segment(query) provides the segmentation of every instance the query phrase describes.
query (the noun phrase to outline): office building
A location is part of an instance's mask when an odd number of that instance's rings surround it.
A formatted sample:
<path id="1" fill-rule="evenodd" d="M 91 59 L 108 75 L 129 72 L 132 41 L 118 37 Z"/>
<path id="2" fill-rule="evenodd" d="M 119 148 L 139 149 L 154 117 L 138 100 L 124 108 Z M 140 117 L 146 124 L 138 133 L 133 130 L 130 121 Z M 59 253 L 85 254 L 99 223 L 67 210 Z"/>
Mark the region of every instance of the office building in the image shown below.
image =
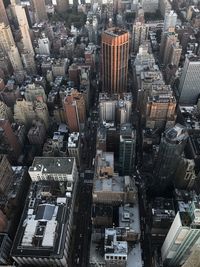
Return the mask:
<path id="1" fill-rule="evenodd" d="M 182 266 L 185 262 L 190 256 L 194 247 L 198 241 L 200 237 L 200 219 L 199 214 L 200 210 L 199 203 L 199 196 L 194 195 L 192 201 L 185 202 L 183 201 L 178 201 L 178 209 L 179 209 L 168 233 L 161 249 L 162 259 L 166 265 L 170 267 L 173 266 L 173 267 Z"/>
<path id="2" fill-rule="evenodd" d="M 109 95 L 104 93 L 100 93 L 99 96 L 99 115 L 102 122 L 104 121 L 109 122 L 114 122 L 116 118 L 116 107 L 118 99 L 118 95 L 116 94 L 109 96 Z"/>
<path id="3" fill-rule="evenodd" d="M 168 85 L 152 85 L 151 91 L 148 96 L 145 111 L 146 109 L 146 126 L 147 128 L 156 129 L 162 129 L 174 126 L 176 118 L 176 100 L 173 94 L 171 87 Z"/>
<path id="4" fill-rule="evenodd" d="M 167 32 L 170 28 L 175 28 L 177 21 L 177 15 L 172 9 L 170 12 L 165 14 L 164 23 L 164 25 L 163 32 Z"/>
<path id="5" fill-rule="evenodd" d="M 196 178 L 197 178 L 195 172 L 195 163 L 194 159 L 188 159 L 183 157 L 180 161 L 177 167 L 177 169 L 174 178 L 175 181 L 174 182 L 176 188 L 183 189 L 191 190 L 194 186 Z"/>
<path id="6" fill-rule="evenodd" d="M 132 174 L 135 167 L 135 163 L 136 143 L 136 132 L 133 128 L 131 124 L 127 123 L 125 123 L 121 125 L 120 134 L 119 155 L 119 171 L 120 175 L 130 175 Z"/>
<path id="7" fill-rule="evenodd" d="M 140 9 L 139 7 L 136 18 L 133 25 L 132 38 L 132 47 L 134 54 L 137 54 L 139 50 L 140 45 L 144 44 L 144 43 L 148 38 L 148 34 L 149 28 L 147 24 L 145 24 L 144 13 L 143 9 Z"/>
<path id="8" fill-rule="evenodd" d="M 137 200 L 137 190 L 135 185 L 130 176 L 117 176 L 116 173 L 113 177 L 107 178 L 103 178 L 95 179 L 93 183 L 93 193 L 92 191 L 93 199 L 93 203 L 100 204 L 98 203 L 103 204 L 115 206 L 118 206 L 122 204 L 135 203 Z"/>
<path id="9" fill-rule="evenodd" d="M 161 197 L 157 197 L 152 201 L 151 206 L 151 219 L 152 217 L 151 224 L 151 234 L 152 246 L 155 247 L 160 247 L 163 243 L 170 228 L 174 220 L 176 214 L 173 202 L 173 199 L 165 198 Z"/>
<path id="10" fill-rule="evenodd" d="M 30 37 L 29 26 L 25 11 L 25 10 L 22 6 L 17 4 L 13 4 L 12 7 L 14 11 L 17 21 L 21 35 L 21 38 L 22 50 L 33 54 L 34 56 L 34 52 L 31 39 Z"/>
<path id="11" fill-rule="evenodd" d="M 117 94 L 110 95 L 105 93 L 100 93 L 99 96 L 99 115 L 102 122 L 115 122 L 118 124 L 126 123 L 130 122 L 130 118 L 132 110 L 132 97 L 131 93 L 122 93 L 121 96 Z"/>
<path id="12" fill-rule="evenodd" d="M 167 32 L 163 33 L 161 42 L 160 51 L 161 62 L 166 66 L 169 64 L 175 65 L 178 66 L 179 64 L 181 54 L 182 50 L 181 46 L 179 45 L 178 36 L 174 31 L 170 32 Z"/>
<path id="13" fill-rule="evenodd" d="M 188 138 L 188 134 L 186 130 L 182 125 L 178 124 L 177 124 L 172 128 L 170 128 L 165 131 L 160 142 L 158 154 L 155 162 L 156 162 L 154 170 L 155 179 L 154 183 L 158 191 L 161 192 L 163 191 L 171 184 L 173 176 L 177 168 L 178 163 L 182 154 Z"/>
<path id="14" fill-rule="evenodd" d="M 110 28 L 102 33 L 102 74 L 103 90 L 106 92 L 111 94 L 116 93 L 122 93 L 126 91 L 127 82 L 128 66 L 129 42 L 129 34 L 127 31 L 117 28 Z"/>
<path id="15" fill-rule="evenodd" d="M 34 13 L 35 18 L 35 22 L 38 23 L 42 22 L 43 21 L 47 20 L 47 14 L 45 5 L 45 1 L 43 0 L 31 0 L 31 6 Z"/>
<path id="16" fill-rule="evenodd" d="M 6 11 L 4 4 L 4 1 L 2 0 L 0 0 L 0 23 L 4 23 L 5 25 L 9 25 L 9 23 Z"/>
<path id="17" fill-rule="evenodd" d="M 148 38 L 148 26 L 140 22 L 138 22 L 136 21 L 133 26 L 132 41 L 133 52 L 136 54 L 138 52 L 139 48 L 139 46 L 145 42 Z"/>
<path id="18" fill-rule="evenodd" d="M 78 132 L 81 127 L 81 124 L 84 124 L 85 120 L 86 113 L 86 109 L 85 100 L 82 93 L 79 93 L 77 90 L 73 89 L 72 89 L 65 98 L 63 104 L 65 115 L 66 122 L 71 132 Z"/>
<path id="19" fill-rule="evenodd" d="M 33 183 L 29 192 L 29 196 L 26 201 L 22 219 L 15 238 L 11 254 L 13 259 L 19 264 L 28 265 L 50 265 L 69 266 L 69 260 L 71 239 L 73 226 L 73 217 L 75 201 L 78 176 L 75 159 L 73 158 L 58 158 L 54 157 L 50 158 L 35 158 L 32 165 L 28 170 L 32 180 L 38 183 Z M 23 224 L 24 220 L 27 220 L 27 224 Z"/>
<path id="20" fill-rule="evenodd" d="M 186 57 L 182 72 L 180 79 L 180 82 L 178 90 L 179 96 L 179 103 L 182 104 L 196 104 L 200 93 L 199 83 L 200 71 L 200 58 L 194 55 L 186 55 Z"/>

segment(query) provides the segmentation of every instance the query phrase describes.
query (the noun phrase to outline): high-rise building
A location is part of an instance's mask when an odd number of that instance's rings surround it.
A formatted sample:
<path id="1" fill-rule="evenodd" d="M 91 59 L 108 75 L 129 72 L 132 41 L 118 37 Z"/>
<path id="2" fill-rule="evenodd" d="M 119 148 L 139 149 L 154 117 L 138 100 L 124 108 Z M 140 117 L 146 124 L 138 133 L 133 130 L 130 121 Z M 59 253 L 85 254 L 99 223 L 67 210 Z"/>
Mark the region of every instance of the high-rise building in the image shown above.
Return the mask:
<path id="1" fill-rule="evenodd" d="M 131 175 L 133 172 L 135 165 L 135 159 L 136 139 L 136 132 L 129 123 L 126 123 L 121 125 L 120 135 L 119 154 L 119 171 L 120 175 Z"/>
<path id="2" fill-rule="evenodd" d="M 83 124 L 85 122 L 86 110 L 85 101 L 82 93 L 78 92 L 77 90 L 73 89 L 66 97 L 64 100 L 63 104 L 65 113 L 66 123 L 68 124 L 70 131 L 74 132 L 78 132 L 80 130 L 81 124 Z"/>
<path id="3" fill-rule="evenodd" d="M 179 90 L 179 103 L 184 104 L 196 104 L 200 93 L 199 81 L 200 73 L 200 58 L 192 54 L 193 55 L 186 55 L 186 57 L 182 73 L 180 78 L 180 82 L 178 92 Z"/>
<path id="4" fill-rule="evenodd" d="M 129 42 L 129 33 L 123 29 L 115 28 L 111 28 L 103 32 L 102 37 L 102 74 L 103 90 L 111 94 L 114 93 L 121 93 L 126 91 L 127 82 L 128 64 Z"/>
<path id="5" fill-rule="evenodd" d="M 48 109 L 46 103 L 38 101 L 30 102 L 32 101 L 26 101 L 23 99 L 18 99 L 14 107 L 14 117 L 15 121 L 22 123 L 28 128 L 32 125 L 32 121 L 35 119 L 39 119 L 43 121 L 47 130 L 48 127 L 49 125 L 49 118 Z"/>
<path id="6" fill-rule="evenodd" d="M 171 9 L 171 11 L 165 14 L 164 23 L 164 25 L 163 32 L 167 32 L 169 29 L 170 28 L 175 28 L 177 20 L 177 14 L 173 11 Z"/>
<path id="7" fill-rule="evenodd" d="M 162 63 L 166 66 L 169 64 L 172 64 L 178 66 L 179 63 L 182 50 L 181 46 L 179 44 L 178 38 L 178 34 L 175 33 L 173 29 L 171 30 L 173 31 L 163 33 L 162 40 L 161 39 L 160 54 Z"/>
<path id="8" fill-rule="evenodd" d="M 172 128 L 170 128 L 165 131 L 162 137 L 159 147 L 158 155 L 156 159 L 156 164 L 154 169 L 155 179 L 154 183 L 160 192 L 164 191 L 171 183 L 173 176 L 175 172 L 182 153 L 186 144 L 186 142 L 188 138 L 188 134 L 186 130 L 182 125 L 178 124 L 177 124 Z"/>
<path id="9" fill-rule="evenodd" d="M 152 88 L 147 100 L 146 109 L 145 107 L 146 113 L 146 126 L 147 128 L 156 129 L 163 129 L 166 127 L 173 126 L 175 122 L 176 118 L 176 100 L 173 94 L 171 87 L 168 85 L 152 85 Z"/>
<path id="10" fill-rule="evenodd" d="M 24 66 L 24 70 L 25 69 L 27 74 L 30 75 L 35 75 L 36 73 L 36 67 L 34 55 L 33 53 L 28 51 L 25 51 L 21 53 L 21 58 Z"/>
<path id="11" fill-rule="evenodd" d="M 133 25 L 132 39 L 132 43 L 133 51 L 135 54 L 138 53 L 139 47 L 142 44 L 148 39 L 148 33 L 149 29 L 147 25 L 145 24 L 144 13 L 142 9 L 139 9 L 137 13 L 137 16 Z"/>
<path id="12" fill-rule="evenodd" d="M 33 54 L 34 54 L 34 52 L 31 39 L 30 36 L 29 30 L 29 26 L 25 11 L 25 9 L 20 5 L 18 5 L 14 4 L 13 7 L 17 20 L 21 34 L 21 41 L 23 49 L 24 50 L 29 52 Z"/>
<path id="13" fill-rule="evenodd" d="M 160 0 L 159 3 L 159 9 L 163 17 L 165 16 L 165 14 L 170 12 L 172 8 L 171 3 L 169 0 Z"/>
<path id="14" fill-rule="evenodd" d="M 178 203 L 179 210 L 173 222 L 164 242 L 161 251 L 163 261 L 166 266 L 172 267 L 182 266 L 190 256 L 198 241 L 200 237 L 200 218 L 199 213 L 200 215 L 199 196 L 195 195 L 192 200 L 188 202 L 180 201 Z M 192 266 L 200 266 L 198 265 L 189 265 Z"/>
<path id="15" fill-rule="evenodd" d="M 12 66 L 14 72 L 16 72 L 23 71 L 23 67 L 22 62 L 18 49 L 15 45 L 14 45 L 10 47 L 10 50 L 8 50 L 8 56 Z"/>
<path id="16" fill-rule="evenodd" d="M 9 23 L 5 8 L 4 3 L 4 1 L 2 0 L 0 0 L 0 23 L 4 23 L 6 25 L 10 24 Z"/>
<path id="17" fill-rule="evenodd" d="M 5 25 L 4 23 L 0 23 L 0 48 L 5 52 L 7 52 L 11 47 L 15 45 L 15 43 L 12 33 L 11 29 L 9 25 Z"/>
<path id="18" fill-rule="evenodd" d="M 47 14 L 45 5 L 45 1 L 43 0 L 31 0 L 31 5 L 34 12 L 35 18 L 35 22 L 39 23 L 39 22 L 47 20 Z"/>

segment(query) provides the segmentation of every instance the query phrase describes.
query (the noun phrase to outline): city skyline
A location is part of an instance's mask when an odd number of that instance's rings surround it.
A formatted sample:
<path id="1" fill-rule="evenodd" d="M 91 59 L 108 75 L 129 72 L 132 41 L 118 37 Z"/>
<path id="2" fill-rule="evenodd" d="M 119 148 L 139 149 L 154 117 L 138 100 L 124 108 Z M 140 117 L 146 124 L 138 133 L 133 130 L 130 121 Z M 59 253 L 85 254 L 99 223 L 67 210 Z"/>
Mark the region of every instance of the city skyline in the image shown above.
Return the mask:
<path id="1" fill-rule="evenodd" d="M 200 267 L 199 249 L 200 239 L 200 38 L 200 2 L 196 0 L 55 0 L 9 0 L 0 0 L 0 220 L 0 266 L 125 267 Z"/>

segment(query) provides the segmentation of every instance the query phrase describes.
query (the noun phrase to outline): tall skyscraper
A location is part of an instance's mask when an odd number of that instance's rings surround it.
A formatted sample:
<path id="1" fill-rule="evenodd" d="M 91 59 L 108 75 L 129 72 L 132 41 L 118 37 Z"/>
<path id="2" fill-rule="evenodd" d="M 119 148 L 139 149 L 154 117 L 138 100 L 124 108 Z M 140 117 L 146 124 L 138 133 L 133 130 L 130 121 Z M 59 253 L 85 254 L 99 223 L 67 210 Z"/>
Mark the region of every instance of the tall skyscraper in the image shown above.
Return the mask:
<path id="1" fill-rule="evenodd" d="M 10 48 L 11 46 L 15 45 L 14 39 L 12 33 L 11 29 L 9 25 L 5 25 L 4 23 L 0 23 L 0 48 L 5 52 L 7 52 Z"/>
<path id="2" fill-rule="evenodd" d="M 147 25 L 145 24 L 144 20 L 142 21 L 137 18 L 134 23 L 133 26 L 132 38 L 132 42 L 133 52 L 136 54 L 138 51 L 139 50 L 139 46 L 145 42 L 148 38 L 148 33 L 149 29 Z"/>
<path id="3" fill-rule="evenodd" d="M 45 1 L 43 0 L 31 0 L 31 5 L 34 12 L 35 18 L 35 22 L 39 23 L 39 22 L 47 20 L 47 14 L 45 5 Z"/>
<path id="4" fill-rule="evenodd" d="M 172 9 L 171 11 L 166 13 L 165 16 L 164 21 L 164 25 L 163 32 L 165 32 L 169 30 L 169 28 L 175 28 L 177 20 L 177 15 Z"/>
<path id="5" fill-rule="evenodd" d="M 14 45 L 13 45 L 8 52 L 8 56 L 12 66 L 14 72 L 16 72 L 23 71 L 23 67 L 19 52 L 16 46 Z"/>
<path id="6" fill-rule="evenodd" d="M 129 33 L 123 29 L 115 28 L 111 28 L 103 32 L 102 37 L 102 74 L 103 90 L 111 94 L 114 93 L 122 93 L 126 91 L 127 81 L 128 64 L 129 42 Z"/>
<path id="7" fill-rule="evenodd" d="M 196 104 L 200 93 L 200 86 L 199 82 L 200 72 L 200 59 L 198 56 L 191 54 L 193 55 L 186 55 L 186 57 L 182 73 L 180 79 L 179 90 L 178 88 L 179 94 L 179 103 L 184 104 Z"/>
<path id="8" fill-rule="evenodd" d="M 34 54 L 34 52 L 30 36 L 29 30 L 29 26 L 25 11 L 25 9 L 20 5 L 14 5 L 14 8 L 18 23 L 21 34 L 21 38 L 22 37 L 21 41 L 23 48 L 24 51 L 27 51 L 33 54 Z"/>
<path id="9" fill-rule="evenodd" d="M 173 64 L 178 66 L 181 54 L 182 49 L 180 45 L 179 46 L 178 36 L 179 35 L 174 32 L 173 27 L 172 29 L 171 27 L 172 31 L 163 33 L 161 42 L 160 51 L 160 55 L 162 63 L 166 66 L 169 64 Z"/>
<path id="10" fill-rule="evenodd" d="M 164 262 L 165 266 L 173 267 L 182 266 L 190 256 L 193 250 L 199 242 L 198 241 L 200 237 L 200 217 L 199 196 L 194 196 L 193 200 L 188 202 L 178 202 L 179 210 L 173 222 L 164 242 L 161 250 L 162 258 Z M 194 261 L 193 264 L 188 266 L 194 266 L 196 267 L 200 265 L 194 265 Z"/>
<path id="11" fill-rule="evenodd" d="M 5 23 L 3 24 L 8 25 L 9 23 L 5 8 L 3 1 L 4 0 L 0 0 L 0 23 Z"/>
<path id="12" fill-rule="evenodd" d="M 136 132 L 129 123 L 126 123 L 121 125 L 120 136 L 119 155 L 119 169 L 120 175 L 131 175 L 133 172 L 135 165 L 135 159 L 136 139 Z"/>
<path id="13" fill-rule="evenodd" d="M 184 149 L 188 136 L 188 134 L 186 130 L 182 125 L 178 124 L 177 124 L 172 128 L 170 128 L 165 131 L 160 143 L 158 154 L 156 161 L 155 170 L 154 168 L 155 179 L 154 183 L 160 192 L 165 191 L 165 190 L 170 184 L 177 167 L 179 161 Z"/>

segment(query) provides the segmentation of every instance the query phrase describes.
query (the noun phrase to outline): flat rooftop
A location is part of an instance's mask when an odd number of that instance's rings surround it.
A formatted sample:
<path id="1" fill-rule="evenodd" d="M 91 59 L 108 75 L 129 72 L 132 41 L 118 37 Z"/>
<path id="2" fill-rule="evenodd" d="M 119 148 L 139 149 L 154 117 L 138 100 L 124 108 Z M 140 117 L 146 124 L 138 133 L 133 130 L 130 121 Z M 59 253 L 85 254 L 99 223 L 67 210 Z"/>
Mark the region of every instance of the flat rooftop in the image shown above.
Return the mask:
<path id="1" fill-rule="evenodd" d="M 24 210 L 12 249 L 12 256 L 17 257 L 62 257 L 64 250 L 64 245 L 66 238 L 68 221 L 70 216 L 72 206 L 73 184 L 65 182 L 62 184 L 66 189 L 63 193 L 58 182 L 52 181 L 41 181 L 36 183 L 32 183 L 28 198 L 27 198 Z"/>
<path id="2" fill-rule="evenodd" d="M 71 174 L 72 172 L 75 160 L 75 158 L 71 157 L 35 157 L 34 159 L 31 167 L 29 167 L 29 172 L 42 172 L 46 174 L 49 173 L 56 173 Z"/>
<path id="3" fill-rule="evenodd" d="M 119 208 L 119 227 L 122 227 L 127 229 L 132 230 L 136 233 L 140 234 L 140 224 L 139 207 L 137 202 L 136 203 L 133 207 L 131 207 L 127 205 L 120 207 Z"/>
<path id="4" fill-rule="evenodd" d="M 93 187 L 94 185 L 93 191 L 111 192 L 115 193 L 120 192 L 124 192 L 124 177 L 122 177 L 116 176 L 116 177 L 100 179 L 95 179 Z"/>
<path id="5" fill-rule="evenodd" d="M 117 37 L 127 33 L 127 31 L 123 29 L 117 28 L 109 28 L 111 29 L 107 29 L 105 32 L 104 30 L 104 33 L 112 36 L 113 37 Z"/>

